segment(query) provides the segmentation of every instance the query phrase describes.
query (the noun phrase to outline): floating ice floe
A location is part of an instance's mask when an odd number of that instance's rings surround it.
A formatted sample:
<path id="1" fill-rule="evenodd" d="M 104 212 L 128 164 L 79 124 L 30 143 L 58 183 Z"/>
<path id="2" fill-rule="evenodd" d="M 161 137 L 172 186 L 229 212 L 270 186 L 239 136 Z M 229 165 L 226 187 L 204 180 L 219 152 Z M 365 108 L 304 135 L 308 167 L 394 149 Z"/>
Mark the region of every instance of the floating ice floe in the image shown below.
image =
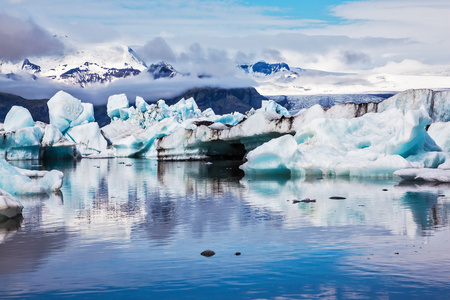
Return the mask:
<path id="1" fill-rule="evenodd" d="M 347 119 L 337 119 L 317 118 L 297 129 L 295 136 L 284 136 L 270 141 L 247 154 L 247 162 L 240 167 L 248 174 L 280 173 L 326 175 L 367 176 L 390 176 L 398 169 L 414 167 L 436 168 L 446 160 L 446 156 L 425 131 L 425 126 L 429 124 L 431 120 L 424 110 L 409 111 L 404 115 L 400 109 L 392 109 L 382 113 L 369 113 L 359 118 Z"/>
<path id="2" fill-rule="evenodd" d="M 23 206 L 18 199 L 14 197 L 9 193 L 2 189 L 0 189 L 0 219 L 2 219 L 2 216 L 9 218 L 12 218 L 22 213 L 23 207 Z"/>
<path id="3" fill-rule="evenodd" d="M 37 194 L 48 193 L 59 190 L 62 185 L 63 173 L 56 170 L 49 171 L 48 173 L 42 174 L 37 173 L 34 175 L 45 175 L 38 179 L 34 180 L 24 174 L 18 169 L 11 165 L 3 159 L 0 159 L 0 188 L 12 194 Z M 41 176 L 32 176 L 36 178 Z"/>
<path id="4" fill-rule="evenodd" d="M 400 177 L 404 180 L 424 181 L 433 182 L 450 182 L 450 169 L 445 170 L 439 169 L 434 169 L 426 168 L 416 169 L 410 168 L 408 169 L 403 169 L 395 171 L 394 174 Z"/>

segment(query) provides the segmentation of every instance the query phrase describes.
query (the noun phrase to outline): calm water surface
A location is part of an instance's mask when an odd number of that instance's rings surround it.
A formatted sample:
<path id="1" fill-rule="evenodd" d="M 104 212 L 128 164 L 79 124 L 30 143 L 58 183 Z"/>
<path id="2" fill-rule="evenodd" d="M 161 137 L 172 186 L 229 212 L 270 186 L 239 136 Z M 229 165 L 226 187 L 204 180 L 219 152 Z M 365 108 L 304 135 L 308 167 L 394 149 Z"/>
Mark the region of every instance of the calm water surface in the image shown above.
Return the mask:
<path id="1" fill-rule="evenodd" d="M 237 299 L 308 299 L 315 298 L 338 299 L 446 299 L 450 294 L 450 185 L 404 184 L 395 179 L 383 180 L 358 180 L 345 178 L 259 179 L 243 177 L 235 162 L 158 162 L 150 160 L 116 159 L 93 160 L 85 159 L 78 162 L 47 164 L 42 168 L 56 168 L 65 172 L 65 181 L 61 193 L 34 197 L 19 197 L 25 207 L 22 218 L 0 223 L 0 299 L 17 298 L 58 298 Z M 199 254 L 206 249 L 213 249 L 217 255 L 207 258 Z M 315 203 L 292 203 L 305 198 L 317 199 Z M 329 196 L 343 196 L 345 200 L 330 200 Z M 20 162 L 21 167 L 29 167 L 34 162 Z"/>

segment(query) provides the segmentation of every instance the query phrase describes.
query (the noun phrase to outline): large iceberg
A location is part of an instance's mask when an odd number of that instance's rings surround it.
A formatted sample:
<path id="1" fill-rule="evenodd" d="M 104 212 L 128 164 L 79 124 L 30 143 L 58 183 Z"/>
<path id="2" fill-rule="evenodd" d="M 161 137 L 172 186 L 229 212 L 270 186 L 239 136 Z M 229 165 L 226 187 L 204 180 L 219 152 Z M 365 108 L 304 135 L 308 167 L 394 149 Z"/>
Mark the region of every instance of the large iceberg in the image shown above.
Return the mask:
<path id="1" fill-rule="evenodd" d="M 81 101 L 75 98 L 69 94 L 63 91 L 59 91 L 46 103 L 49 109 L 49 113 L 50 123 L 60 130 L 64 134 L 69 127 L 73 121 L 77 120 L 83 112 L 84 107 L 81 103 Z M 79 123 L 79 120 L 76 122 Z"/>
<path id="2" fill-rule="evenodd" d="M 382 112 L 392 108 L 399 108 L 405 113 L 410 110 L 424 108 L 430 117 L 435 122 L 450 122 L 450 91 L 435 92 L 435 91 L 428 89 L 414 89 L 412 90 L 408 90 L 397 94 L 377 104 L 377 111 Z"/>
<path id="3" fill-rule="evenodd" d="M 446 156 L 425 131 L 425 126 L 431 122 L 426 111 L 422 110 L 409 111 L 404 115 L 400 109 L 392 109 L 382 113 L 369 113 L 359 118 L 347 119 L 337 119 L 317 118 L 297 129 L 295 136 L 285 136 L 271 141 L 248 153 L 246 163 L 240 167 L 248 174 L 257 174 L 272 173 L 277 170 L 294 174 L 364 176 L 390 176 L 398 169 L 414 167 L 436 168 L 445 161 Z"/>

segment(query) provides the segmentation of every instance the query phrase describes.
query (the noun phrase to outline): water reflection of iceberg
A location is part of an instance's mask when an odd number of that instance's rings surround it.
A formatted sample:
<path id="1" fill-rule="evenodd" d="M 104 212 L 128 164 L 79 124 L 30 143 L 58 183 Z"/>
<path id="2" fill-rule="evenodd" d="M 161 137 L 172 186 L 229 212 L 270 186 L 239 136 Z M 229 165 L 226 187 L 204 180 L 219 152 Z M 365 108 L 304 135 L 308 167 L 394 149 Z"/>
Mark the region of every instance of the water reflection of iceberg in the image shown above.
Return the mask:
<path id="1" fill-rule="evenodd" d="M 387 229 L 393 234 L 415 236 L 449 223 L 447 204 L 438 196 L 450 190 L 449 186 L 407 186 L 395 180 L 377 180 L 334 178 L 314 178 L 289 179 L 281 177 L 276 179 L 245 178 L 238 167 L 240 162 L 217 161 L 209 162 L 159 162 L 142 159 L 106 159 L 102 160 L 82 160 L 74 165 L 56 166 L 66 174 L 66 182 L 62 191 L 67 200 L 62 208 L 66 225 L 94 240 L 117 238 L 129 240 L 136 229 L 144 228 L 151 240 L 160 243 L 169 242 L 177 233 L 186 232 L 199 236 L 206 230 L 220 231 L 257 222 L 266 222 L 272 226 L 283 226 L 287 228 L 298 228 L 304 226 L 368 226 Z M 301 203 L 293 205 L 292 200 L 305 198 L 317 199 L 316 203 Z M 342 196 L 346 198 L 342 201 L 330 200 L 329 196 Z"/>
<path id="2" fill-rule="evenodd" d="M 31 271 L 35 270 L 37 266 L 45 262 L 45 258 L 65 247 L 68 236 L 64 226 L 61 209 L 62 205 L 61 194 L 53 194 L 47 195 L 26 196 L 21 196 L 20 200 L 24 205 L 23 217 L 14 218 L 5 223 L 0 224 L 0 252 L 6 255 L 0 255 L 0 274 L 9 274 L 24 271 Z M 1 242 L 2 234 L 6 232 L 6 239 Z"/>
<path id="3" fill-rule="evenodd" d="M 443 197 L 438 196 L 450 191 L 449 186 L 437 185 L 439 186 L 428 185 L 425 190 L 418 191 L 416 186 L 397 185 L 396 181 L 335 178 L 320 180 L 316 178 L 305 178 L 294 180 L 261 180 L 244 178 L 241 182 L 248 189 L 247 199 L 255 206 L 269 207 L 274 211 L 282 212 L 285 217 L 285 225 L 289 227 L 303 226 L 306 219 L 315 226 L 342 226 L 355 225 L 374 226 L 388 229 L 394 234 L 414 236 L 422 234 L 439 226 L 444 226 L 449 224 L 450 203 L 443 201 Z M 316 198 L 316 203 L 300 203 L 292 206 L 292 199 Z M 341 196 L 347 199 L 340 201 L 328 199 L 332 196 Z"/>
<path id="4" fill-rule="evenodd" d="M 13 218 L 9 218 L 3 217 L 0 214 L 0 244 L 4 243 L 7 240 L 13 237 L 20 228 L 23 221 L 23 217 L 21 214 Z"/>

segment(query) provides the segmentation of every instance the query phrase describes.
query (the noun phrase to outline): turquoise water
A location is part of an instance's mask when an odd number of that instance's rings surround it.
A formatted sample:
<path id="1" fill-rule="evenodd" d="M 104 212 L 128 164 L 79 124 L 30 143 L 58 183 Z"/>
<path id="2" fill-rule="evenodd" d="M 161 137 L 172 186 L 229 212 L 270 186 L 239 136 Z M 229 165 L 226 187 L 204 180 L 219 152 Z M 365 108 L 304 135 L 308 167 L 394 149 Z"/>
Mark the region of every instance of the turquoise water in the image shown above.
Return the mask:
<path id="1" fill-rule="evenodd" d="M 119 159 L 86 160 L 46 165 L 41 168 L 57 168 L 66 174 L 61 193 L 20 199 L 24 205 L 23 219 L 0 224 L 0 299 L 17 298 L 102 298 L 115 299 L 130 298 L 165 299 L 367 299 L 445 299 L 450 293 L 450 185 L 416 184 L 400 184 L 397 179 L 379 180 L 338 178 L 262 179 L 244 177 L 236 162 L 158 162 L 150 160 Z M 213 249 L 216 254 L 210 258 L 199 255 L 206 249 Z M 292 203 L 305 198 L 317 199 L 315 203 Z M 330 200 L 330 196 L 342 196 L 345 200 Z M 21 162 L 21 166 L 30 167 L 34 162 Z"/>

